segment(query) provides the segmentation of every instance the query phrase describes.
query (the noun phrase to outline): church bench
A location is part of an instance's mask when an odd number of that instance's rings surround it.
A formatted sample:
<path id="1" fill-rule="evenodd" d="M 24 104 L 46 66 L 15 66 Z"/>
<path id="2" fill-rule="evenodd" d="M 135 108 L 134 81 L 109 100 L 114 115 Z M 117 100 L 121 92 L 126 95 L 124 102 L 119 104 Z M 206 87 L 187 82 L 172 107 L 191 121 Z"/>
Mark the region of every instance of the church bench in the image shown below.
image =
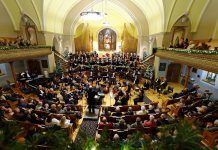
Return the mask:
<path id="1" fill-rule="evenodd" d="M 127 138 L 128 135 L 131 135 L 136 133 L 139 132 L 142 134 L 155 134 L 156 132 L 156 128 L 144 127 L 142 128 L 131 128 L 123 130 L 115 129 L 97 129 L 97 130 L 96 134 L 100 134 L 100 136 L 103 132 L 107 132 L 108 133 L 110 138 L 112 139 L 114 135 L 114 134 L 118 134 L 121 139 L 123 139 Z"/>
<path id="2" fill-rule="evenodd" d="M 216 140 L 218 140 L 218 131 L 211 132 L 206 130 L 203 132 L 203 138 L 202 142 L 211 147 L 212 149 L 215 145 L 216 143 L 217 145 Z"/>

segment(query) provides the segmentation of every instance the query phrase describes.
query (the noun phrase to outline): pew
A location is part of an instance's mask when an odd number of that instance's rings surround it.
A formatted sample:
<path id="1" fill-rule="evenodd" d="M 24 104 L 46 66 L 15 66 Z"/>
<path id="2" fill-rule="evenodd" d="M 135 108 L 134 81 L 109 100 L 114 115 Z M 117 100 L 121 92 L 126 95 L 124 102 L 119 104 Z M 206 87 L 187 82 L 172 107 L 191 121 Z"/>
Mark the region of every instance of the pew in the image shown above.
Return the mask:
<path id="1" fill-rule="evenodd" d="M 217 145 L 216 141 L 218 138 L 218 131 L 213 131 L 215 132 L 206 131 L 206 129 L 203 133 L 203 138 L 205 138 L 201 141 L 212 148 L 215 146 L 216 143 Z"/>

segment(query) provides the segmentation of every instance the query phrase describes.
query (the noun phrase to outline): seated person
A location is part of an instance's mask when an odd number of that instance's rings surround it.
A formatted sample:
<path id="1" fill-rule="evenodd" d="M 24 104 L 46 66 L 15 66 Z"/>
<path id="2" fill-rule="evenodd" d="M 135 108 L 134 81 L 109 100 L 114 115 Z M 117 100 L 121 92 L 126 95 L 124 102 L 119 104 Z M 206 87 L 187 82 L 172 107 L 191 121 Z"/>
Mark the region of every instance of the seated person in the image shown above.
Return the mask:
<path id="1" fill-rule="evenodd" d="M 107 122 L 107 118 L 105 117 L 103 117 L 102 122 L 101 121 L 98 125 L 98 128 L 101 129 L 107 128 L 108 129 L 112 129 L 113 125 L 112 123 Z"/>
<path id="2" fill-rule="evenodd" d="M 122 116 L 122 112 L 120 112 L 120 108 L 118 107 L 117 106 L 115 111 L 117 111 L 113 113 L 112 116 Z"/>
<path id="3" fill-rule="evenodd" d="M 119 123 L 114 123 L 113 126 L 114 129 L 118 129 L 122 130 L 127 129 L 127 124 L 126 124 L 124 119 L 121 119 L 120 118 Z"/>
<path id="4" fill-rule="evenodd" d="M 168 119 L 167 119 L 165 114 L 161 114 L 160 117 L 159 119 L 158 117 L 157 123 L 158 125 L 162 125 L 169 124 L 169 123 Z"/>
<path id="5" fill-rule="evenodd" d="M 154 117 L 155 116 L 151 115 L 150 114 L 149 121 L 144 121 L 144 126 L 147 127 L 155 128 L 157 126 L 155 120 L 154 121 Z"/>
<path id="6" fill-rule="evenodd" d="M 49 114 L 45 121 L 45 125 L 49 126 L 54 125 L 59 125 L 60 123 L 60 121 L 58 119 L 54 118 L 55 117 L 51 114 Z"/>
<path id="7" fill-rule="evenodd" d="M 50 109 L 50 113 L 57 113 L 57 111 L 56 104 L 52 104 Z"/>
<path id="8" fill-rule="evenodd" d="M 59 127 L 60 126 L 62 128 L 67 128 L 72 126 L 72 123 L 69 122 L 71 121 L 67 119 L 66 116 L 63 116 L 60 121 Z"/>
<path id="9" fill-rule="evenodd" d="M 21 98 L 18 102 L 18 106 L 21 107 L 22 107 L 26 108 L 27 106 L 27 104 L 23 98 Z"/>
<path id="10" fill-rule="evenodd" d="M 208 128 L 207 130 L 211 132 L 218 131 L 218 120 L 217 118 L 214 122 L 214 125 L 213 126 Z"/>
<path id="11" fill-rule="evenodd" d="M 155 113 L 155 111 L 153 105 L 149 105 L 148 113 Z"/>
<path id="12" fill-rule="evenodd" d="M 143 102 L 144 98 L 144 91 L 145 90 L 141 89 L 138 94 L 136 98 L 134 100 L 134 105 L 137 105 L 138 102 Z"/>
<path id="13" fill-rule="evenodd" d="M 35 113 L 31 113 L 30 120 L 31 123 L 36 124 L 44 124 L 44 120 L 41 118 Z"/>
<path id="14" fill-rule="evenodd" d="M 134 113 L 132 109 L 132 107 L 128 107 L 128 111 L 124 114 L 127 115 L 134 115 Z"/>
<path id="15" fill-rule="evenodd" d="M 39 101 L 35 108 L 35 110 L 41 110 L 43 106 L 43 103 L 40 101 Z"/>
<path id="16" fill-rule="evenodd" d="M 141 110 L 136 113 L 138 115 L 143 115 L 147 114 L 147 110 L 146 110 L 145 106 L 141 106 Z"/>
<path id="17" fill-rule="evenodd" d="M 143 122 L 142 124 L 141 119 L 142 118 L 138 117 L 136 118 L 136 122 L 130 125 L 132 126 L 129 127 L 134 128 L 143 128 Z"/>
<path id="18" fill-rule="evenodd" d="M 101 115 L 103 116 L 107 116 L 106 117 L 111 115 L 111 113 L 112 112 L 108 111 L 108 107 L 105 107 L 104 110 Z"/>

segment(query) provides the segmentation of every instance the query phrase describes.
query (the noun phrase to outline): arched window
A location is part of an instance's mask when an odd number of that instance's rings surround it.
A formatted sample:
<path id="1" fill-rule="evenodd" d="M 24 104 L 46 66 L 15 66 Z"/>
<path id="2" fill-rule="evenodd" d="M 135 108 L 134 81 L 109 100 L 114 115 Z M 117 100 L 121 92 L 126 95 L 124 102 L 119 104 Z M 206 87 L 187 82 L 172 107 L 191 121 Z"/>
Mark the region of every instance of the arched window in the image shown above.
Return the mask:
<path id="1" fill-rule="evenodd" d="M 109 28 L 106 28 L 102 30 L 99 33 L 98 38 L 99 46 L 99 50 L 116 50 L 116 34 L 114 30 L 113 32 L 113 30 Z"/>

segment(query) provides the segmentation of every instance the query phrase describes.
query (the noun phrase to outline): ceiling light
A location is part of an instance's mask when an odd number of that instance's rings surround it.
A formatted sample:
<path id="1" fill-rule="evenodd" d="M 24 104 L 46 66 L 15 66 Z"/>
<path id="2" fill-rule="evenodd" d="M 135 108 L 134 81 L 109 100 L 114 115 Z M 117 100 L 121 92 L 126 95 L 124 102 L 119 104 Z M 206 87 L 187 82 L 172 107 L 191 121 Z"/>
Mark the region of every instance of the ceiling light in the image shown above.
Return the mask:
<path id="1" fill-rule="evenodd" d="M 85 12 L 80 13 L 81 18 L 83 18 L 85 20 L 99 20 L 103 19 L 105 15 L 108 15 L 105 13 L 94 11 L 87 11 Z"/>

